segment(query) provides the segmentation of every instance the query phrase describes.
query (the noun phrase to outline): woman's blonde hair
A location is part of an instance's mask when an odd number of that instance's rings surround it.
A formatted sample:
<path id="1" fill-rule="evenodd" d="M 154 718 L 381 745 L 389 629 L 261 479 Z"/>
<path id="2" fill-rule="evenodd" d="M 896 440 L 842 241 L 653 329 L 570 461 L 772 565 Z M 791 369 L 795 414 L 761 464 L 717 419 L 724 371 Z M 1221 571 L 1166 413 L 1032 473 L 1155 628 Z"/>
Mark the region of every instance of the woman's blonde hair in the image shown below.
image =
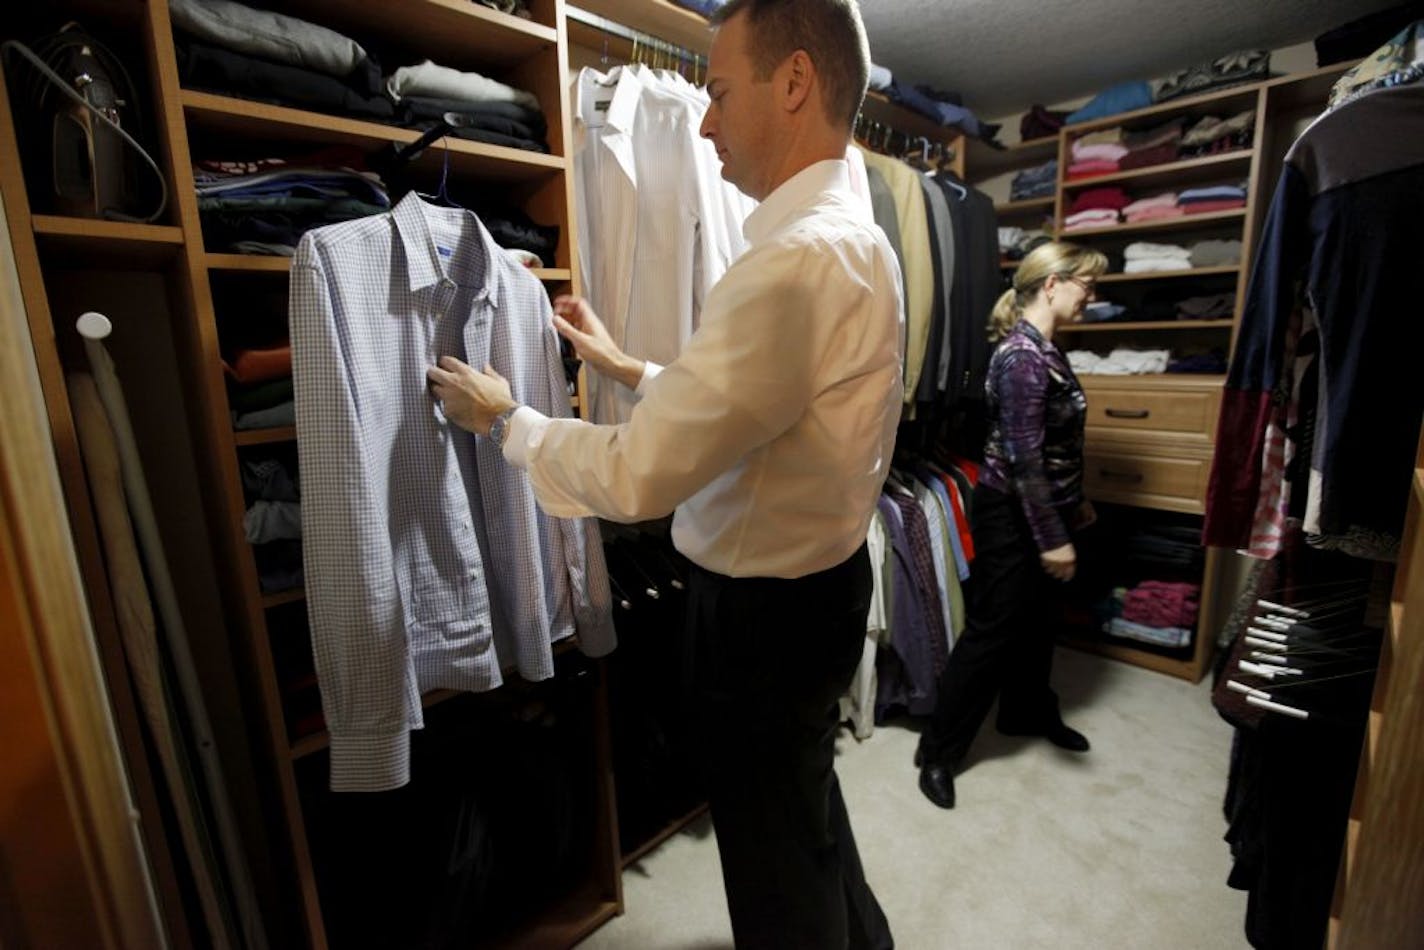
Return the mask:
<path id="1" fill-rule="evenodd" d="M 1107 270 L 1108 262 L 1104 254 L 1096 250 L 1065 242 L 1051 241 L 1034 249 L 1023 259 L 1014 273 L 1012 287 L 999 298 L 989 319 L 989 336 L 992 341 L 998 341 L 1007 335 L 1022 315 L 1024 308 L 1042 288 L 1049 276 L 1057 275 L 1061 278 L 1076 277 L 1098 277 Z"/>

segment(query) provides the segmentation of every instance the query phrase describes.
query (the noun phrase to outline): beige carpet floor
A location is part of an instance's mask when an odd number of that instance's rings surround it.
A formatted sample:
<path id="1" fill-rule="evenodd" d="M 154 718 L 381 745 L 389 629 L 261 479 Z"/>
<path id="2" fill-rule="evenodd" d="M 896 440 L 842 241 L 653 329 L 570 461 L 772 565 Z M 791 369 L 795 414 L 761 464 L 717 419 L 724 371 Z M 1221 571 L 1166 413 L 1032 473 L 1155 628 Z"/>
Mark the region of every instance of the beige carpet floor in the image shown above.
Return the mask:
<path id="1" fill-rule="evenodd" d="M 837 767 L 869 880 L 884 907 L 900 950 L 1116 950 L 1236 950 L 1247 946 L 1242 931 L 1246 896 L 1224 885 L 1230 865 L 1221 810 L 1232 731 L 1210 707 L 1208 683 L 1194 684 L 1070 650 L 1059 650 L 1054 677 L 1067 721 L 1089 736 L 1094 748 L 1084 757 L 1066 753 L 1040 740 L 1001 737 L 988 724 L 956 782 L 959 803 L 953 811 L 938 810 L 920 795 L 911 761 L 917 735 L 908 725 L 884 725 L 863 743 L 845 733 L 838 745 Z M 704 819 L 624 871 L 626 913 L 582 943 L 584 950 L 724 950 L 732 945 L 711 823 Z"/>

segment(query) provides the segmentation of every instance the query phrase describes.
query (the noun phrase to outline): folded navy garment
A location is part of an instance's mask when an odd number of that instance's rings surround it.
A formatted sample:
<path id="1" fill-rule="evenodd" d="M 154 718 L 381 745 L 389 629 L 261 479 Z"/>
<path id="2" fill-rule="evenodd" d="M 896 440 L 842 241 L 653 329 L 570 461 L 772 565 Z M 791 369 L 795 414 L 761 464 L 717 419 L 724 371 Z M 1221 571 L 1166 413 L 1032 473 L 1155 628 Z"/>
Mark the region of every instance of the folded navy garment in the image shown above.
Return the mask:
<path id="1" fill-rule="evenodd" d="M 1178 194 L 1178 205 L 1188 205 L 1196 202 L 1243 199 L 1246 197 L 1246 188 L 1239 186 L 1212 186 L 1186 189 Z"/>
<path id="2" fill-rule="evenodd" d="M 449 134 L 457 138 L 524 150 L 547 153 L 549 149 L 547 143 L 475 127 L 456 127 L 449 130 Z M 437 124 L 431 121 L 416 122 L 411 127 L 424 130 Z"/>
<path id="3" fill-rule="evenodd" d="M 402 96 L 399 108 L 402 121 L 441 119 L 446 112 L 453 112 L 473 120 L 472 126 L 528 139 L 542 139 L 547 133 L 547 124 L 543 114 L 514 102 L 498 101 L 485 101 L 479 102 L 412 95 Z M 493 124 L 502 120 L 511 124 L 508 128 L 500 128 Z"/>
<path id="4" fill-rule="evenodd" d="M 984 123 L 970 110 L 962 106 L 936 99 L 917 88 L 894 79 L 886 92 L 891 99 L 947 127 L 956 127 L 972 137 L 992 142 L 1001 126 L 996 124 Z"/>
<path id="5" fill-rule="evenodd" d="M 195 42 L 187 41 L 178 43 L 177 54 L 180 80 L 185 88 L 206 90 L 218 93 L 323 112 L 386 120 L 394 117 L 394 106 L 385 96 L 366 94 L 340 79 L 303 68 L 274 63 Z"/>

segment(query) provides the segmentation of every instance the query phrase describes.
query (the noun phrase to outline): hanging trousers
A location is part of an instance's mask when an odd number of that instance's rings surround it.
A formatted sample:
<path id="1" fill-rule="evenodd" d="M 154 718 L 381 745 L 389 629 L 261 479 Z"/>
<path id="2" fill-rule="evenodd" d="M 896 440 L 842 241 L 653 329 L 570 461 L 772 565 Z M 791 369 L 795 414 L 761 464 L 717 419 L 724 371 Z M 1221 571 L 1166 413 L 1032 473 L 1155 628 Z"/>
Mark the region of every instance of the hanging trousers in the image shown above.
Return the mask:
<path id="1" fill-rule="evenodd" d="M 1048 608 L 1056 599 L 1055 583 L 1042 569 L 1038 549 L 1018 497 L 980 485 L 974 489 L 972 509 L 972 533 L 976 555 L 970 582 L 966 626 L 954 646 L 938 684 L 937 704 L 920 743 L 925 758 L 954 766 L 962 762 L 997 695 L 999 702 L 998 724 L 1008 732 L 1034 732 L 1059 720 L 1058 698 L 1049 685 L 1056 630 Z"/>
<path id="2" fill-rule="evenodd" d="M 732 578 L 693 567 L 688 588 L 688 619 L 684 649 L 684 695 L 692 703 L 694 756 L 705 778 L 736 946 L 740 949 L 889 950 L 893 945 L 887 920 L 866 881 L 833 764 L 839 700 L 849 686 L 863 649 L 872 582 L 869 556 L 864 545 L 850 559 L 826 571 L 796 579 Z"/>

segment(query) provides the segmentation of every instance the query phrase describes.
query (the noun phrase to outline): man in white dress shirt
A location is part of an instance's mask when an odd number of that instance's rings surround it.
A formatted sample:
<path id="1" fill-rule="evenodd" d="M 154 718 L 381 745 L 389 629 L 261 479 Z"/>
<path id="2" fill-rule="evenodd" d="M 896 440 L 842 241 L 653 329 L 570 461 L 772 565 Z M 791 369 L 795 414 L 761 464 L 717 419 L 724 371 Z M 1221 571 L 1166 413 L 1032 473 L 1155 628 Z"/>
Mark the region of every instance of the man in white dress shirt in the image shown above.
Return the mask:
<path id="1" fill-rule="evenodd" d="M 733 0 L 719 12 L 708 72 L 709 106 L 700 131 L 715 144 L 725 178 L 760 204 L 744 224 L 749 247 L 708 294 L 698 329 L 677 359 L 664 368 L 621 352 L 584 300 L 557 300 L 555 324 L 591 368 L 634 389 L 641 398 L 626 424 L 607 426 L 551 418 L 515 403 L 502 379 L 444 356 L 428 375 L 447 418 L 502 445 L 506 460 L 526 470 L 540 504 L 549 514 L 634 521 L 674 514 L 672 540 L 691 561 L 685 671 L 701 724 L 697 733 L 737 947 L 893 947 L 887 922 L 864 876 L 833 766 L 838 707 L 862 652 L 872 585 L 865 536 L 892 454 L 902 395 L 900 359 L 903 321 L 899 271 L 890 245 L 850 186 L 845 154 L 867 82 L 868 50 L 856 0 Z"/>

